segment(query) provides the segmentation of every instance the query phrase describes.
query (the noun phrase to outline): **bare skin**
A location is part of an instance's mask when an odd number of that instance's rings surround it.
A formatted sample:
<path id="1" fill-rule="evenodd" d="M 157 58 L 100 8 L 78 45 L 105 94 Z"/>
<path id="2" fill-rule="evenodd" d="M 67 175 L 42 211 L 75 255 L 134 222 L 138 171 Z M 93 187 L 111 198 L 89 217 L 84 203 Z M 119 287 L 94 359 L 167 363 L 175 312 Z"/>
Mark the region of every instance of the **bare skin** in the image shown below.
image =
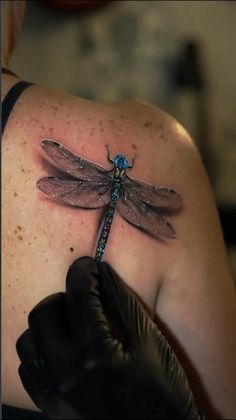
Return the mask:
<path id="1" fill-rule="evenodd" d="M 2 148 L 3 158 L 3 272 L 2 292 L 3 296 L 3 403 L 31 409 L 36 409 L 23 388 L 17 373 L 19 362 L 15 349 L 15 343 L 20 334 L 27 328 L 27 315 L 34 305 L 47 295 L 64 290 L 65 278 L 69 266 L 77 257 L 94 254 L 102 210 L 84 210 L 64 206 L 50 199 L 37 189 L 36 181 L 44 176 L 52 175 L 52 166 L 46 162 L 40 144 L 43 138 L 53 139 L 77 154 L 110 169 L 105 145 L 109 144 L 110 154 L 123 153 L 131 160 L 137 154 L 130 176 L 156 185 L 171 186 L 183 196 L 183 208 L 180 213 L 167 217 L 178 235 L 175 240 L 155 240 L 131 226 L 116 214 L 104 257 L 127 283 L 141 298 L 152 314 L 156 313 L 158 323 L 184 366 L 198 404 L 208 417 L 235 418 L 236 414 L 235 390 L 236 386 L 236 305 L 235 290 L 229 269 L 215 205 L 207 177 L 193 142 L 184 129 L 172 118 L 161 110 L 141 101 L 131 101 L 105 105 L 83 100 L 77 97 L 38 86 L 34 86 L 27 89 L 18 99 L 4 132 Z M 3 75 L 3 96 L 18 79 L 12 76 Z"/>

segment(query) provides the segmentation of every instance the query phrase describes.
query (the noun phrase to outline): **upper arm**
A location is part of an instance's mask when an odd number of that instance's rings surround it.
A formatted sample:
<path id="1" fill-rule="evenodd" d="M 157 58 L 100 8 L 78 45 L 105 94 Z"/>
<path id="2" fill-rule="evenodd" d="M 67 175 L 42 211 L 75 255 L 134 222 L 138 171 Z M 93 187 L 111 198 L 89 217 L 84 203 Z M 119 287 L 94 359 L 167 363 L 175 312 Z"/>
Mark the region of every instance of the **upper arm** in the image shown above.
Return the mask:
<path id="1" fill-rule="evenodd" d="M 236 382 L 236 305 L 235 288 L 229 268 L 223 239 L 215 203 L 208 179 L 200 158 L 187 133 L 180 135 L 176 133 L 176 147 L 179 151 L 179 161 L 175 181 L 183 197 L 183 208 L 175 223 L 178 234 L 175 245 L 167 257 L 167 267 L 166 274 L 159 293 L 156 309 L 157 315 L 162 329 L 183 365 L 196 398 L 206 415 L 221 416 L 234 419 L 236 415 L 236 402 L 235 398 Z"/>

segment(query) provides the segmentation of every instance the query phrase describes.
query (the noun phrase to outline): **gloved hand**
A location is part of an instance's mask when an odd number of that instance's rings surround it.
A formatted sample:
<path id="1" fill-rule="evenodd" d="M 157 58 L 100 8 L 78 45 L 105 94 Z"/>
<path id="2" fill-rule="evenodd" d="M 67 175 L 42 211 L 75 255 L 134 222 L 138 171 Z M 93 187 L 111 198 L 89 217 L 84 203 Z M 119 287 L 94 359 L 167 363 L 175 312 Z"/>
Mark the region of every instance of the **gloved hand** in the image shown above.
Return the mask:
<path id="1" fill-rule="evenodd" d="M 23 385 L 35 403 L 49 418 L 62 419 L 97 418 L 138 418 L 142 419 L 185 418 L 197 419 L 203 418 L 196 406 L 185 373 L 165 338 L 142 307 L 135 296 L 108 264 L 103 262 L 98 264 L 91 258 L 83 257 L 74 262 L 68 272 L 66 282 L 66 293 L 59 293 L 49 296 L 37 305 L 29 314 L 29 329 L 24 332 L 17 341 L 17 351 L 21 361 L 19 372 Z"/>

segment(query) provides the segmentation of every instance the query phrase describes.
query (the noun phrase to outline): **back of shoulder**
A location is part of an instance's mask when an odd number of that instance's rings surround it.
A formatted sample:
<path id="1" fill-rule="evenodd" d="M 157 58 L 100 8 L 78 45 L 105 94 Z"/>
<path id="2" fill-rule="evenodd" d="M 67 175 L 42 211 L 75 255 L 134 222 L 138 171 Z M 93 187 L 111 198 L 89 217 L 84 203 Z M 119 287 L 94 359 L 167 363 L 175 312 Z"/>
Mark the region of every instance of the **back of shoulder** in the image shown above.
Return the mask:
<path id="1" fill-rule="evenodd" d="M 192 139 L 189 134 L 181 124 L 169 114 L 163 110 L 145 101 L 139 99 L 135 99 L 118 105 L 122 108 L 123 106 L 127 117 L 130 120 L 134 121 L 136 125 L 136 129 L 138 129 L 143 140 L 143 145 L 147 144 L 154 149 L 157 148 L 159 153 L 163 150 L 175 151 L 180 150 L 184 152 L 184 150 L 195 157 L 199 163 L 202 162 Z M 126 116 L 121 114 L 124 118 Z"/>
<path id="2" fill-rule="evenodd" d="M 170 184 L 182 195 L 183 203 L 181 211 L 172 219 L 177 233 L 177 237 L 173 245 L 164 245 L 158 250 L 157 261 L 157 271 L 160 266 L 164 267 L 163 278 L 157 299 L 156 310 L 162 330 L 172 345 L 185 369 L 197 402 L 205 414 L 210 417 L 234 418 L 236 410 L 235 398 L 236 358 L 236 331 L 235 327 L 236 307 L 235 287 L 230 271 L 224 242 L 213 192 L 206 172 L 198 152 L 191 138 L 181 125 L 170 116 L 162 111 L 146 104 L 138 103 L 137 108 L 142 109 L 147 120 L 144 126 L 153 136 L 153 153 L 156 159 L 156 172 L 159 179 L 169 180 Z M 142 130 L 143 136 L 146 130 Z"/>
<path id="3" fill-rule="evenodd" d="M 168 184 L 178 191 L 183 199 L 183 205 L 181 211 L 173 219 L 176 227 L 177 237 L 174 245 L 168 249 L 169 260 L 166 269 L 166 291 L 170 286 L 171 294 L 177 287 L 187 290 L 190 286 L 190 276 L 192 291 L 196 287 L 199 291 L 217 285 L 219 293 L 226 293 L 235 295 L 226 254 L 226 250 L 223 238 L 213 191 L 200 156 L 194 142 L 184 128 L 172 117 L 165 112 L 144 102 L 138 100 L 133 102 L 132 106 L 136 113 L 143 143 L 150 145 L 149 149 L 155 161 L 155 175 L 157 183 Z"/>

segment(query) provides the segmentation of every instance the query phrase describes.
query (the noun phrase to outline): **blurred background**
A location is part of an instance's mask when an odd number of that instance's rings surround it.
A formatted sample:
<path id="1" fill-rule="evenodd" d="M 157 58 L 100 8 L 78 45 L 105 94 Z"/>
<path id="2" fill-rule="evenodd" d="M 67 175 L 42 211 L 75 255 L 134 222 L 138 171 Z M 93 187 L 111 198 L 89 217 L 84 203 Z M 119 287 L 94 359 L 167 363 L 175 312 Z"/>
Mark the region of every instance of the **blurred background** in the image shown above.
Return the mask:
<path id="1" fill-rule="evenodd" d="M 68 1 L 28 1 L 21 37 L 11 58 L 10 68 L 26 80 L 68 91 L 73 94 L 86 98 L 102 102 L 114 102 L 133 97 L 139 97 L 163 109 L 179 120 L 191 134 L 200 152 L 213 187 L 220 215 L 232 270 L 236 279 L 236 121 L 235 117 L 236 105 L 236 2 L 232 1 Z"/>

